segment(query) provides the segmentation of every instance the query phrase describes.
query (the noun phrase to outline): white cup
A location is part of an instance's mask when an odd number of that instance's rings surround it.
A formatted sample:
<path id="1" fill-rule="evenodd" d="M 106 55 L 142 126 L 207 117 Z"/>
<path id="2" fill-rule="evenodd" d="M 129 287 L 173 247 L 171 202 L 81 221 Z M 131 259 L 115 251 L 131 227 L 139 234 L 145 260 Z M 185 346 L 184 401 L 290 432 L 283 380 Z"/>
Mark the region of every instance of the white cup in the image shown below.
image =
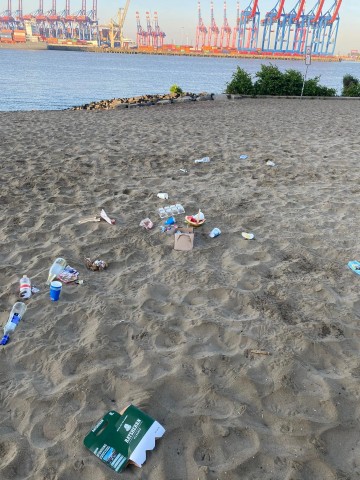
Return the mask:
<path id="1" fill-rule="evenodd" d="M 157 196 L 158 198 L 165 199 L 167 200 L 168 198 L 168 193 L 158 193 Z"/>

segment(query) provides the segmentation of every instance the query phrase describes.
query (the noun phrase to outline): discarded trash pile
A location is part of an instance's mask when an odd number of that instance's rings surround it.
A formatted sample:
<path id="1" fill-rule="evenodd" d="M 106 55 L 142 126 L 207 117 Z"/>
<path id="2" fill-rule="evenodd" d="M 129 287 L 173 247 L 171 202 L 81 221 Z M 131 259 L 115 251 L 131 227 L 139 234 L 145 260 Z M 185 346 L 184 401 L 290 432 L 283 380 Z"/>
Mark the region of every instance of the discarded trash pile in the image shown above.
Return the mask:
<path id="1" fill-rule="evenodd" d="M 109 100 L 102 100 L 97 102 L 93 102 L 79 106 L 70 107 L 70 110 L 108 110 L 122 108 L 126 108 L 157 105 L 156 104 L 162 105 L 174 103 L 185 103 L 195 101 L 202 101 L 213 100 L 214 94 L 202 93 L 197 94 L 193 93 L 185 93 L 181 94 L 173 93 L 168 94 L 158 95 L 145 95 L 136 97 L 124 98 L 116 98 Z"/>
<path id="2" fill-rule="evenodd" d="M 165 432 L 164 427 L 159 423 L 134 405 L 129 405 L 119 413 L 112 410 L 105 414 L 93 427 L 84 440 L 84 446 L 113 471 L 121 473 L 129 463 L 141 468 L 146 459 L 146 451 L 155 449 L 155 440 L 161 438 Z M 141 237 L 156 236 L 169 246 L 169 256 L 172 249 L 178 252 L 187 252 L 194 257 L 191 251 L 208 242 L 216 247 L 220 245 L 222 238 L 214 240 L 222 234 L 223 226 L 216 223 L 222 219 L 213 219 L 205 214 L 201 208 L 190 209 L 182 200 L 166 192 L 160 192 L 153 196 L 152 212 L 142 212 L 145 218 L 137 220 Z M 80 269 L 86 265 L 88 275 L 105 275 L 109 265 L 106 260 L 85 256 L 74 268 L 62 257 L 56 258 L 50 267 L 46 284 L 49 289 L 48 297 L 51 302 L 61 301 L 64 290 L 72 288 L 83 283 L 80 279 Z M 28 275 L 21 275 L 19 296 L 23 300 L 14 304 L 4 328 L 4 332 L 0 344 L 7 345 L 21 321 L 30 308 L 33 294 L 37 294 L 40 290 L 31 285 L 31 280 Z M 86 216 L 77 221 L 81 230 L 89 228 L 89 223 L 98 223 L 97 228 L 117 229 L 117 222 L 102 209 L 99 215 Z M 213 163 L 209 156 L 193 160 L 193 169 L 211 169 Z M 247 241 L 256 241 L 257 236 L 251 232 L 239 230 L 236 234 L 244 246 Z M 247 358 L 252 358 L 256 355 L 270 356 L 272 352 L 262 349 L 248 349 L 244 352 Z M 355 273 L 360 275 L 360 261 L 350 261 L 347 266 Z M 187 166 L 179 169 L 179 174 L 188 174 L 191 168 Z M 269 159 L 266 159 L 265 168 L 278 166 Z M 244 154 L 237 157 L 244 161 L 248 160 L 248 156 Z M 201 231 L 201 244 L 196 241 Z M 272 173 L 276 174 L 279 169 L 275 168 Z M 157 220 L 150 218 L 156 215 Z M 176 256 L 183 254 L 172 253 Z"/>

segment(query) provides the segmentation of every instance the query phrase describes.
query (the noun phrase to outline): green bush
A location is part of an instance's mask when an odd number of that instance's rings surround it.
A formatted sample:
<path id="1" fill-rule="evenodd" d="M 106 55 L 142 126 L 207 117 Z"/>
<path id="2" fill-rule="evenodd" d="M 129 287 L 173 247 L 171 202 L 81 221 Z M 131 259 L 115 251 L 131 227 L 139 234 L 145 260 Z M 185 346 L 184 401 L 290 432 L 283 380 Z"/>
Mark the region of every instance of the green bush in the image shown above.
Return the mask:
<path id="1" fill-rule="evenodd" d="M 232 77 L 231 81 L 227 83 L 226 92 L 228 94 L 259 95 L 284 96 L 301 96 L 304 78 L 301 72 L 296 70 L 290 69 L 282 73 L 276 65 L 261 65 L 261 70 L 255 74 L 257 79 L 253 85 L 251 75 L 239 66 Z M 336 90 L 319 84 L 320 77 L 316 77 L 305 81 L 303 96 L 336 96 Z M 355 90 L 354 83 L 351 83 L 351 88 Z M 358 91 L 360 90 L 360 84 L 358 81 Z"/>
<path id="2" fill-rule="evenodd" d="M 257 80 L 254 86 L 256 95 L 293 96 L 300 96 L 301 94 L 304 78 L 300 71 L 290 69 L 282 73 L 277 66 L 271 65 L 262 65 L 260 71 L 256 74 Z M 320 85 L 319 86 L 320 77 L 316 77 L 305 81 L 303 96 L 335 96 L 337 90 Z"/>
<path id="3" fill-rule="evenodd" d="M 255 92 L 258 95 L 283 95 L 284 89 L 284 80 L 283 75 L 280 71 L 278 67 L 273 65 L 265 66 L 267 65 L 261 65 L 261 70 L 255 74 L 257 79 L 254 86 Z"/>
<path id="4" fill-rule="evenodd" d="M 356 97 L 360 97 L 360 83 L 359 79 L 356 78 L 351 75 L 348 74 L 343 77 L 343 85 L 342 96 Z"/>
<path id="5" fill-rule="evenodd" d="M 254 89 L 252 81 L 251 75 L 243 69 L 237 66 L 237 69 L 233 75 L 231 82 L 227 83 L 226 92 L 228 94 L 234 94 L 251 95 L 254 93 Z"/>
<path id="6" fill-rule="evenodd" d="M 325 86 L 319 85 L 320 77 L 318 76 L 312 79 L 306 80 L 304 88 L 304 91 L 303 95 L 306 96 L 313 96 L 332 97 L 336 96 L 336 89 L 327 87 Z"/>
<path id="7" fill-rule="evenodd" d="M 178 94 L 182 94 L 183 92 L 183 91 L 177 84 L 173 84 L 170 88 L 170 92 L 173 93 Z"/>

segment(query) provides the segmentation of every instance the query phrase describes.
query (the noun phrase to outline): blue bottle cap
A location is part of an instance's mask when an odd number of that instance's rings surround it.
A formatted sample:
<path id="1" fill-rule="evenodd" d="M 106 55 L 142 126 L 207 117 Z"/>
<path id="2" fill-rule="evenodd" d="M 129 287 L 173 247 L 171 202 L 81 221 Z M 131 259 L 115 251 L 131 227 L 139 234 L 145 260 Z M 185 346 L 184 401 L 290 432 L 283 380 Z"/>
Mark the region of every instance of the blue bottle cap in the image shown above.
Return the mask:
<path id="1" fill-rule="evenodd" d="M 6 345 L 8 342 L 10 338 L 9 335 L 4 335 L 2 339 L 1 340 L 0 345 Z"/>

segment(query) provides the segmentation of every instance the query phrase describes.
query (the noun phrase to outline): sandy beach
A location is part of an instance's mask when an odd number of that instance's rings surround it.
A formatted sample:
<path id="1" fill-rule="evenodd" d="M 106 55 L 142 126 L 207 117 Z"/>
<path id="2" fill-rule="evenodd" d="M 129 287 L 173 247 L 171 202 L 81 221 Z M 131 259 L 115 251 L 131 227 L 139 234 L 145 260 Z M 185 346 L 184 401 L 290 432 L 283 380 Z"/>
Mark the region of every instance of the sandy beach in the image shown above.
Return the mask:
<path id="1" fill-rule="evenodd" d="M 0 322 L 3 327 L 18 296 L 20 276 L 26 272 L 40 291 L 27 301 L 27 311 L 8 345 L 0 348 L 0 479 L 5 480 L 239 480 L 350 480 L 360 478 L 360 360 L 360 277 L 346 267 L 349 260 L 360 260 L 358 228 L 360 126 L 358 101 L 247 99 L 223 102 L 212 101 L 108 111 L 0 112 L 1 210 Z M 131 466 L 118 476 L 82 446 L 85 435 L 108 410 L 119 410 L 132 402 L 160 422 L 167 431 L 141 469 Z M 182 203 L 188 215 L 203 209 L 207 222 L 195 232 L 194 248 L 190 253 L 173 250 L 173 237 L 161 233 L 157 208 L 170 203 Z M 51 302 L 46 284 L 49 268 L 56 257 L 63 257 L 79 272 L 84 285 L 64 285 L 59 303 Z M 79 224 L 80 218 L 99 214 L 102 207 L 117 223 L 113 226 L 103 222 Z M 104 259 L 110 267 L 102 272 L 88 271 L 83 257 Z M 156 226 L 149 232 L 139 226 L 139 221 L 149 216 Z M 217 226 L 223 233 L 212 240 L 207 234 Z M 209 164 L 194 164 L 194 159 L 210 156 Z M 241 232 L 254 232 L 255 240 L 243 240 Z M 157 198 L 157 192 L 169 192 L 169 202 Z"/>

